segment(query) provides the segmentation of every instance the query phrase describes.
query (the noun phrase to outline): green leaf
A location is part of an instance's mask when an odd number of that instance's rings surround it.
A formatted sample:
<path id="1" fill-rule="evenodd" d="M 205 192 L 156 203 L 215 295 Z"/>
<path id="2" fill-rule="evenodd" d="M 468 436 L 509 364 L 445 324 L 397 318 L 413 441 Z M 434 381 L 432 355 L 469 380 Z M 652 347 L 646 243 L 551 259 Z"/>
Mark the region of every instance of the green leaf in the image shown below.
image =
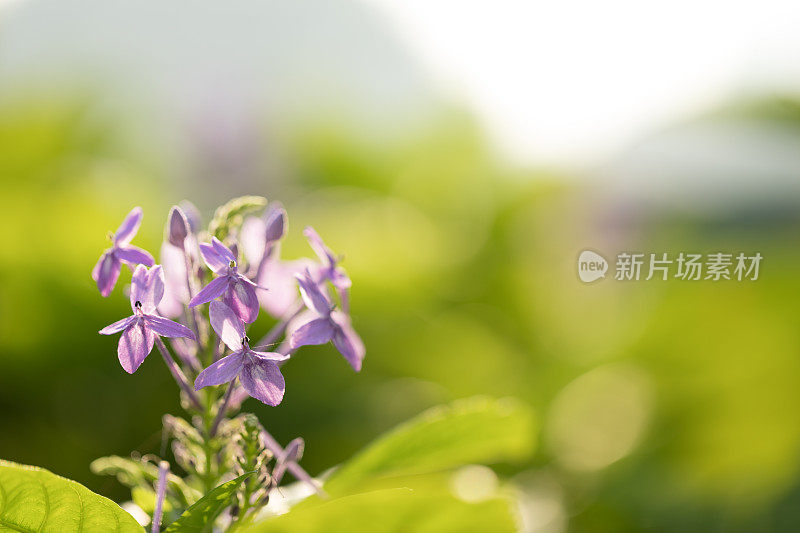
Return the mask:
<path id="1" fill-rule="evenodd" d="M 143 528 L 125 511 L 112 501 L 89 490 L 77 482 L 61 477 L 41 468 L 0 460 L 0 528 L 24 532 L 53 532 L 70 531 L 93 532 L 142 532 Z"/>
<path id="2" fill-rule="evenodd" d="M 380 437 L 334 473 L 325 485 L 325 490 L 334 496 L 352 491 L 370 478 L 420 474 L 453 468 L 465 464 L 524 460 L 533 453 L 535 438 L 535 426 L 532 413 L 525 405 L 515 400 L 477 397 L 430 409 Z"/>
<path id="3" fill-rule="evenodd" d="M 181 516 L 166 529 L 164 533 L 189 532 L 208 532 L 212 531 L 213 522 L 220 513 L 230 504 L 232 499 L 242 482 L 255 472 L 248 472 L 211 490 L 199 500 L 185 511 Z"/>
<path id="4" fill-rule="evenodd" d="M 266 198 L 259 196 L 241 196 L 233 199 L 221 206 L 216 210 L 208 229 L 209 233 L 219 239 L 223 239 L 230 231 L 230 229 L 241 225 L 245 215 L 252 213 L 266 206 L 267 202 Z"/>
<path id="5" fill-rule="evenodd" d="M 408 489 L 386 489 L 343 497 L 310 507 L 294 510 L 284 515 L 261 522 L 245 530 L 248 533 L 326 533 L 330 531 L 368 531 L 372 533 L 408 532 L 421 533 L 452 533 L 468 531 L 490 531 L 494 533 L 513 532 L 517 529 L 509 500 L 500 498 L 472 504 L 464 502 L 445 492 L 416 491 Z"/>
<path id="6" fill-rule="evenodd" d="M 116 456 L 109 456 L 96 459 L 90 465 L 90 469 L 94 474 L 115 476 L 119 482 L 133 490 L 137 488 L 151 491 L 158 478 L 158 467 L 148 461 L 138 460 Z M 168 477 L 168 485 L 180 502 L 182 507 L 186 507 L 197 501 L 201 496 L 200 492 L 190 487 L 179 477 L 174 474 L 170 473 Z"/>

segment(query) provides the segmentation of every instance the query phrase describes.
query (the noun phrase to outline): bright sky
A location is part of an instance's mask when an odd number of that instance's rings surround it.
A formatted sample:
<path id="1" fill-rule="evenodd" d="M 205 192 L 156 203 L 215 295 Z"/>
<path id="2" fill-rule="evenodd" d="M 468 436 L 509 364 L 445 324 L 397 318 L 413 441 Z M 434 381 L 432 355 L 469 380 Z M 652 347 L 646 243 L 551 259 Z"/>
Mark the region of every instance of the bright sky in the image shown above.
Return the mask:
<path id="1" fill-rule="evenodd" d="M 597 162 L 650 131 L 741 94 L 800 87 L 800 2 L 781 0 L 732 1 L 672 0 L 665 2 L 643 2 L 639 0 L 584 1 L 442 0 L 363 0 L 387 14 L 403 37 L 444 90 L 469 103 L 478 112 L 500 151 L 518 162 L 550 162 L 563 165 Z"/>

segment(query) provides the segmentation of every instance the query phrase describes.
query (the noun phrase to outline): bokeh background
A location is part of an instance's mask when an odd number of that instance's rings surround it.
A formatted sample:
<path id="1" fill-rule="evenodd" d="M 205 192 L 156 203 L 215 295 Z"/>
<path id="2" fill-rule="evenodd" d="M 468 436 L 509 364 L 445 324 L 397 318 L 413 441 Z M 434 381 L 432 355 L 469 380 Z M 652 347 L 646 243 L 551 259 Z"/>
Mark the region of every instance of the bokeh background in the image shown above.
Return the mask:
<path id="1" fill-rule="evenodd" d="M 534 407 L 538 421 L 537 446 L 531 462 L 498 468 L 524 490 L 525 529 L 532 532 L 679 531 L 797 531 L 800 526 L 800 252 L 800 7 L 787 2 L 435 2 L 389 0 L 202 1 L 15 0 L 0 5 L 0 457 L 53 470 L 119 501 L 128 495 L 115 481 L 93 475 L 87 465 L 97 456 L 159 451 L 161 414 L 179 411 L 174 385 L 158 360 L 150 358 L 133 377 L 121 371 L 113 340 L 95 332 L 128 311 L 119 291 L 104 301 L 88 275 L 106 244 L 105 238 L 134 204 L 144 206 L 145 220 L 136 243 L 157 253 L 168 207 L 187 197 L 209 218 L 215 206 L 239 194 L 260 194 L 286 204 L 291 225 L 284 257 L 307 256 L 300 228 L 312 223 L 338 252 L 354 281 L 352 315 L 369 349 L 364 370 L 357 376 L 330 347 L 310 348 L 285 368 L 287 395 L 279 410 L 246 403 L 283 442 L 302 434 L 307 443 L 304 465 L 314 474 L 341 462 L 377 435 L 432 405 L 476 394 L 518 397 Z M 587 246 L 612 258 L 618 252 L 759 252 L 765 257 L 757 282 L 605 281 L 583 286 L 575 275 L 575 257 Z"/>

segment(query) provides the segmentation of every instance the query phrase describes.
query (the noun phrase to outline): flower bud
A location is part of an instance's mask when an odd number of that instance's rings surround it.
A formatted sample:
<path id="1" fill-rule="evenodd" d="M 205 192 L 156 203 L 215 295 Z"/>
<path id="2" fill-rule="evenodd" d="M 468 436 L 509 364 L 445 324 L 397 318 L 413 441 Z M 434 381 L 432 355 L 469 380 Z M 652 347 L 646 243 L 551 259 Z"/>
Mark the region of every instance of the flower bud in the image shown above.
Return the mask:
<path id="1" fill-rule="evenodd" d="M 169 213 L 167 230 L 169 243 L 177 247 L 183 249 L 185 240 L 191 230 L 189 223 L 184 213 L 181 208 L 177 206 L 173 206 Z"/>
<path id="2" fill-rule="evenodd" d="M 286 221 L 287 217 L 286 212 L 280 204 L 276 203 L 268 210 L 265 221 L 266 231 L 266 243 L 272 243 L 279 240 L 284 236 L 286 229 Z"/>

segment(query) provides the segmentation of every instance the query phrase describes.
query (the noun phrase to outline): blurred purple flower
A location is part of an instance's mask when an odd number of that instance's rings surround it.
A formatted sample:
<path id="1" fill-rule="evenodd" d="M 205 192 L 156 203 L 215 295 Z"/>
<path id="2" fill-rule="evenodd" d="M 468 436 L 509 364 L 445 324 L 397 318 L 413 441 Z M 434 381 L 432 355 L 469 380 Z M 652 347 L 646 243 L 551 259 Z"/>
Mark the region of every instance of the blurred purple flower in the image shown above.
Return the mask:
<path id="1" fill-rule="evenodd" d="M 252 323 L 258 317 L 259 305 L 255 289 L 259 286 L 238 272 L 235 254 L 216 238 L 212 237 L 212 244 L 203 243 L 199 245 L 204 260 L 210 269 L 215 272 L 218 276 L 196 294 L 189 303 L 189 308 L 211 301 L 222 295 L 222 300 L 229 307 L 246 323 Z"/>
<path id="2" fill-rule="evenodd" d="M 342 267 L 338 266 L 340 258 L 336 257 L 331 250 L 327 247 L 318 234 L 311 226 L 307 226 L 303 232 L 311 247 L 319 258 L 321 265 L 318 271 L 316 272 L 319 277 L 318 282 L 320 282 L 324 279 L 330 280 L 331 282 L 338 291 L 345 291 L 351 287 L 351 281 Z"/>
<path id="3" fill-rule="evenodd" d="M 92 278 L 96 283 L 102 296 L 107 297 L 113 289 L 119 276 L 122 262 L 132 265 L 141 264 L 150 267 L 154 265 L 154 259 L 147 251 L 129 244 L 132 239 L 136 234 L 141 223 L 142 213 L 141 207 L 135 207 L 130 212 L 112 237 L 112 247 L 104 251 L 99 260 L 92 271 Z"/>
<path id="4" fill-rule="evenodd" d="M 273 250 L 285 234 L 287 226 L 287 214 L 281 203 L 273 202 L 262 217 L 250 217 L 245 220 L 242 226 L 240 240 L 245 257 L 250 264 L 258 266 Z"/>
<path id="5" fill-rule="evenodd" d="M 350 320 L 347 314 L 335 309 L 331 301 L 322 288 L 315 283 L 309 271 L 304 274 L 296 276 L 302 298 L 307 308 L 316 314 L 307 322 L 296 328 L 292 333 L 290 339 L 290 348 L 295 349 L 305 345 L 315 345 L 322 344 L 332 341 L 334 345 L 356 371 L 360 371 L 365 353 L 365 348 L 361 339 L 352 327 Z"/>
<path id="6" fill-rule="evenodd" d="M 166 317 L 173 318 L 179 316 L 183 311 L 185 306 L 190 300 L 187 282 L 187 275 L 186 262 L 183 251 L 168 242 L 164 242 L 161 247 L 160 258 L 165 277 L 165 289 L 164 296 L 158 307 L 159 313 Z"/>
<path id="7" fill-rule="evenodd" d="M 280 259 L 280 240 L 285 235 L 288 225 L 286 211 L 280 203 L 273 202 L 262 217 L 250 217 L 243 223 L 240 238 L 243 253 L 249 264 L 254 267 L 251 271 L 258 286 L 267 287 L 268 290 L 257 292 L 257 297 L 262 308 L 274 317 L 282 317 L 291 310 L 298 297 L 295 278 L 295 274 L 301 273 L 304 269 L 313 267 L 311 260 L 305 259 L 287 262 Z"/>
<path id="8" fill-rule="evenodd" d="M 167 337 L 183 337 L 195 339 L 194 333 L 186 327 L 156 314 L 156 309 L 163 296 L 164 290 L 164 276 L 161 266 L 157 265 L 150 269 L 140 264 L 134 271 L 130 292 L 130 299 L 133 315 L 118 321 L 100 330 L 100 334 L 107 335 L 123 332 L 118 345 L 118 357 L 123 368 L 129 373 L 135 372 L 153 348 L 156 335 Z"/>
<path id="9" fill-rule="evenodd" d="M 285 382 L 276 362 L 286 360 L 288 356 L 274 352 L 261 352 L 250 349 L 248 338 L 245 334 L 245 325 L 234 311 L 220 301 L 213 301 L 210 305 L 209 315 L 212 327 L 222 340 L 233 352 L 205 369 L 198 376 L 195 382 L 195 390 L 232 381 L 238 376 L 244 390 L 251 396 L 268 405 L 275 406 L 281 402 L 285 391 Z"/>

